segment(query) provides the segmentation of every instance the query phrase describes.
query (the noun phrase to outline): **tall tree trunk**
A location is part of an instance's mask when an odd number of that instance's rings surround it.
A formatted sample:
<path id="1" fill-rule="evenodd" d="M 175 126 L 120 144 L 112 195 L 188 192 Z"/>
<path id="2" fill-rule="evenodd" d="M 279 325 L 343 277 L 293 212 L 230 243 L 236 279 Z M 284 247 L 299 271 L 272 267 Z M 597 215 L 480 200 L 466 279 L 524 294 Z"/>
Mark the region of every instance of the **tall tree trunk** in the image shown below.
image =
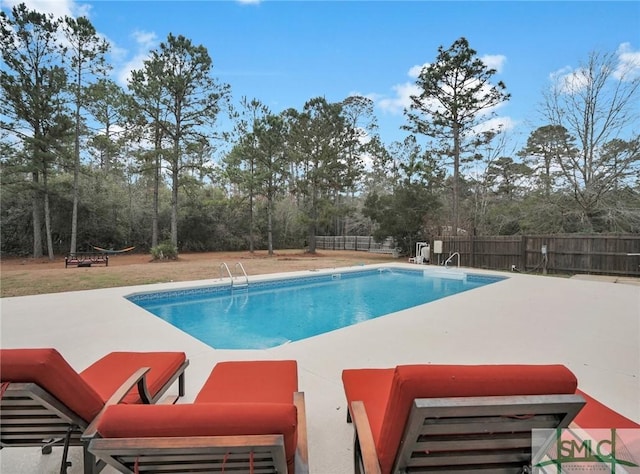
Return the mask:
<path id="1" fill-rule="evenodd" d="M 154 134 L 154 153 L 153 160 L 154 168 L 153 189 L 152 232 L 152 240 L 151 244 L 152 248 L 157 246 L 159 243 L 159 191 L 161 175 L 161 155 L 162 137 L 159 124 L 156 122 L 154 126 L 155 127 Z"/>
<path id="2" fill-rule="evenodd" d="M 316 252 L 316 235 L 315 237 L 316 231 L 316 222 L 312 220 L 309 224 L 308 239 L 309 237 L 308 246 L 308 253 L 315 254 Z"/>
<path id="3" fill-rule="evenodd" d="M 315 183 L 312 183 L 312 197 L 310 219 L 308 231 L 308 252 L 314 254 L 315 254 L 316 250 L 316 240 L 317 226 L 318 214 L 317 203 L 318 199 L 317 196 L 317 192 Z"/>
<path id="4" fill-rule="evenodd" d="M 40 200 L 39 177 L 37 172 L 33 172 L 32 177 L 34 185 L 33 189 L 32 204 L 33 236 L 33 258 L 40 258 L 43 256 L 42 231 Z"/>
<path id="5" fill-rule="evenodd" d="M 171 209 L 171 242 L 177 250 L 178 244 L 178 198 L 179 176 L 179 144 L 176 138 L 174 145 L 174 156 L 172 162 L 172 186 Z"/>
<path id="6" fill-rule="evenodd" d="M 77 234 L 78 212 L 79 190 L 79 179 L 80 157 L 80 105 L 78 100 L 76 104 L 75 119 L 74 156 L 73 189 L 72 219 L 71 226 L 70 254 L 75 254 L 77 249 Z"/>
<path id="7" fill-rule="evenodd" d="M 456 123 L 453 130 L 454 154 L 453 187 L 452 198 L 452 224 L 451 235 L 458 236 L 459 220 L 459 179 L 460 157 L 460 131 Z"/>
<path id="8" fill-rule="evenodd" d="M 48 256 L 49 260 L 54 261 L 54 255 L 52 238 L 51 225 L 51 220 L 49 200 L 48 185 L 48 181 L 46 171 L 43 175 L 44 206 L 44 213 L 46 236 Z"/>
<path id="9" fill-rule="evenodd" d="M 159 181 L 157 175 L 154 180 L 153 187 L 153 199 L 152 222 L 152 237 L 151 246 L 155 248 L 158 244 L 158 216 L 159 212 L 158 208 L 159 202 Z"/>
<path id="10" fill-rule="evenodd" d="M 249 198 L 249 250 L 253 255 L 254 251 L 254 205 L 253 184 L 250 189 Z M 253 175 L 253 169 L 252 171 L 252 177 Z"/>
<path id="11" fill-rule="evenodd" d="M 77 247 L 77 232 L 78 210 L 78 169 L 74 169 L 73 188 L 72 220 L 71 227 L 70 254 L 75 254 Z"/>
<path id="12" fill-rule="evenodd" d="M 178 201 L 179 179 L 180 165 L 181 161 L 180 144 L 182 136 L 182 131 L 180 117 L 182 117 L 179 104 L 176 108 L 176 122 L 175 135 L 173 136 L 173 140 L 172 175 L 172 186 L 171 209 L 171 242 L 176 250 L 178 247 Z"/>
<path id="13" fill-rule="evenodd" d="M 272 215 L 273 199 L 269 196 L 267 203 L 267 223 L 268 245 L 268 255 L 273 257 L 273 234 Z"/>

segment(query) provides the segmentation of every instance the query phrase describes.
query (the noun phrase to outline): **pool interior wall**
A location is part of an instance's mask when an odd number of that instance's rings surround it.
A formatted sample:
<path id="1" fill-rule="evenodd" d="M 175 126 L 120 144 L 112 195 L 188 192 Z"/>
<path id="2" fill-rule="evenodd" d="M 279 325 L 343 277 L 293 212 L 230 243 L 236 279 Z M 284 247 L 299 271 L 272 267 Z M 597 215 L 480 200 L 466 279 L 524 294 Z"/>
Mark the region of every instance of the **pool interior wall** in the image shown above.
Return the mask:
<path id="1" fill-rule="evenodd" d="M 384 266 L 371 270 L 354 269 L 350 268 L 327 271 L 314 271 L 315 275 L 301 275 L 297 271 L 295 277 L 287 274 L 272 275 L 267 279 L 254 279 L 249 276 L 249 283 L 252 288 L 259 288 L 292 286 L 317 281 L 325 281 L 332 280 L 337 276 L 346 278 L 359 276 L 364 273 L 380 273 L 386 271 L 393 271 L 407 273 L 419 273 L 425 276 L 454 279 L 454 280 L 467 278 L 488 283 L 497 282 L 509 277 L 498 274 L 491 275 L 455 270 L 423 269 L 419 270 L 388 266 Z M 217 279 L 211 284 L 204 286 L 196 286 L 170 290 L 146 291 L 125 295 L 127 299 L 136 304 L 149 300 L 164 299 L 187 296 L 202 296 L 222 293 L 229 294 L 233 288 L 229 279 Z"/>
<path id="2" fill-rule="evenodd" d="M 244 285 L 238 290 L 232 284 L 129 296 L 129 300 L 214 348 L 235 349 L 264 349 L 310 337 L 416 306 L 502 280 L 502 277 L 490 277 L 459 272 L 441 272 L 383 268 L 379 269 L 335 273 L 288 279 L 277 279 Z"/>

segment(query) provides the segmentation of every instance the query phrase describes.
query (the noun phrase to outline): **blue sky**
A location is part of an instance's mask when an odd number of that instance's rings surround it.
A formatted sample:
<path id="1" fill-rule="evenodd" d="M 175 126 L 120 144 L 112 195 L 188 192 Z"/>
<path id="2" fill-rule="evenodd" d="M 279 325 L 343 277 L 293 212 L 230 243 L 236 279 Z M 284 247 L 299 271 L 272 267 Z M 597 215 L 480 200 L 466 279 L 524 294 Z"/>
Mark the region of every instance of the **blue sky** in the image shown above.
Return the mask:
<path id="1" fill-rule="evenodd" d="M 544 124 L 538 112 L 543 90 L 549 86 L 551 74 L 568 74 L 586 60 L 591 52 L 618 52 L 624 61 L 635 61 L 640 71 L 640 2 L 474 1 L 276 1 L 115 1 L 27 0 L 27 6 L 59 15 L 87 15 L 97 30 L 112 44 L 113 77 L 124 86 L 129 70 L 140 67 L 149 50 L 165 40 L 169 33 L 181 34 L 206 47 L 214 63 L 213 75 L 231 86 L 234 103 L 242 97 L 257 98 L 276 112 L 289 107 L 299 108 L 312 97 L 323 96 L 330 101 L 341 101 L 353 93 L 373 98 L 383 142 L 404 139 L 402 109 L 407 103 L 419 67 L 434 60 L 439 46 L 447 47 L 463 35 L 486 63 L 499 70 L 494 79 L 504 81 L 512 99 L 497 110 L 515 148 L 524 142 L 531 131 Z M 4 10 L 16 0 L 1 0 Z"/>

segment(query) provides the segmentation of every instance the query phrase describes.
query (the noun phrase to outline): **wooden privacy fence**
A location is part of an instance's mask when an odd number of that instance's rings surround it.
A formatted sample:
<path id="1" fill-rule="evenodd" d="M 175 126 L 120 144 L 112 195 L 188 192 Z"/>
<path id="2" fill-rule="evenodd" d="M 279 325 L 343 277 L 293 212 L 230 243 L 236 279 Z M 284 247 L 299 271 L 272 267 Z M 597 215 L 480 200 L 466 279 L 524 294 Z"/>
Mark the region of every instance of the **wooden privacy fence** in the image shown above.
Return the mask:
<path id="1" fill-rule="evenodd" d="M 537 273 L 551 273 L 570 274 L 583 273 L 625 276 L 640 276 L 640 235 L 632 234 L 593 234 L 587 235 L 559 234 L 554 235 L 534 235 L 470 237 L 466 236 L 450 237 L 437 237 L 431 240 L 431 263 L 443 263 L 454 252 L 460 253 L 460 266 L 509 271 L 513 268 L 520 272 Z M 376 244 L 372 237 L 328 237 L 317 237 L 317 249 L 379 251 L 392 250 L 393 242 L 389 239 L 383 244 Z M 434 254 L 434 240 L 441 240 L 443 244 L 441 256 Z M 541 250 L 546 247 L 546 257 Z M 453 264 L 457 264 L 457 259 L 453 259 Z"/>
<path id="2" fill-rule="evenodd" d="M 592 235 L 533 235 L 477 237 L 445 237 L 433 239 L 443 241 L 443 254 L 441 259 L 455 252 L 460 252 L 460 265 L 470 267 L 503 270 L 510 270 L 514 267 L 520 272 L 541 272 L 570 274 L 583 273 L 633 276 L 640 276 L 640 235 L 624 235 L 594 234 Z M 546 258 L 542 250 L 546 249 Z"/>

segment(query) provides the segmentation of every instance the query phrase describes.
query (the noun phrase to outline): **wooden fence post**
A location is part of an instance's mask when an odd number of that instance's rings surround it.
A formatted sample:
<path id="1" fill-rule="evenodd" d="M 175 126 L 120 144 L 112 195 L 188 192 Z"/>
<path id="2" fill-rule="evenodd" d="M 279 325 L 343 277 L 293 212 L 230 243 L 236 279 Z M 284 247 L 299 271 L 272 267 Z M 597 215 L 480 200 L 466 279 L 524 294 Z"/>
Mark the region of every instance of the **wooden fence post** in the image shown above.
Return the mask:
<path id="1" fill-rule="evenodd" d="M 475 267 L 475 236 L 471 234 L 470 239 L 470 265 L 471 267 Z"/>

